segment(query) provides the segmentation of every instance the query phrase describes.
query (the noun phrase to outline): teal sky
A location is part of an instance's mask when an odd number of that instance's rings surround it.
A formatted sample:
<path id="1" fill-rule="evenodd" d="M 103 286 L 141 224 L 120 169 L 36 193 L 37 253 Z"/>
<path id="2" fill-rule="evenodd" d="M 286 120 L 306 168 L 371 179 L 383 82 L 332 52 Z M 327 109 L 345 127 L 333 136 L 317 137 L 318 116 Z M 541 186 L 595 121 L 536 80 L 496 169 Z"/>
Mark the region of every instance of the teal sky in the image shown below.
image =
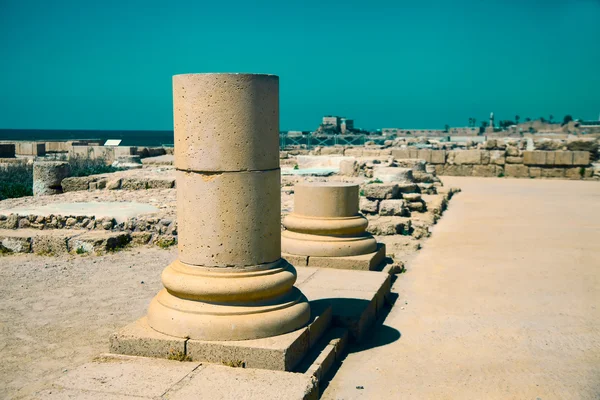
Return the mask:
<path id="1" fill-rule="evenodd" d="M 444 124 L 465 126 L 471 116 L 483 121 L 493 110 L 498 119 L 513 119 L 515 115 L 534 118 L 571 114 L 576 118 L 597 119 L 600 109 L 600 0 L 506 0 L 316 1 L 292 2 L 258 1 L 44 0 L 0 0 L 0 128 L 95 129 L 172 129 L 171 75 L 180 73 L 203 72 L 269 72 L 280 76 L 281 129 L 315 129 L 324 113 L 354 117 L 357 127 L 443 128 Z"/>

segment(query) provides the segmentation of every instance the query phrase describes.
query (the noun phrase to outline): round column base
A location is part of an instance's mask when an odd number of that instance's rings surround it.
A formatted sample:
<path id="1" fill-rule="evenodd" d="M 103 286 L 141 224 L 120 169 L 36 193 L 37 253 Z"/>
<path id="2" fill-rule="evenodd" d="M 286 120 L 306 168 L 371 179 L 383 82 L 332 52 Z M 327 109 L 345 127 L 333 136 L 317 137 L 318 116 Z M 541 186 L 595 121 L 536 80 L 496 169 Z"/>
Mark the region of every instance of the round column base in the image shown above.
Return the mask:
<path id="1" fill-rule="evenodd" d="M 227 304 L 218 304 L 179 298 L 174 296 L 165 289 L 159 292 L 150 304 L 148 312 L 148 324 L 156 331 L 172 336 L 199 340 L 216 341 L 248 340 L 275 336 L 291 332 L 305 326 L 310 320 L 310 307 L 307 300 L 298 289 L 292 288 L 286 295 L 261 303 L 251 303 L 237 305 Z"/>
<path id="2" fill-rule="evenodd" d="M 375 238 L 371 235 L 367 233 L 349 237 L 343 236 L 314 235 L 294 232 L 287 230 L 282 233 L 282 252 L 297 255 L 328 257 L 356 256 L 371 253 L 377 251 L 377 243 Z"/>

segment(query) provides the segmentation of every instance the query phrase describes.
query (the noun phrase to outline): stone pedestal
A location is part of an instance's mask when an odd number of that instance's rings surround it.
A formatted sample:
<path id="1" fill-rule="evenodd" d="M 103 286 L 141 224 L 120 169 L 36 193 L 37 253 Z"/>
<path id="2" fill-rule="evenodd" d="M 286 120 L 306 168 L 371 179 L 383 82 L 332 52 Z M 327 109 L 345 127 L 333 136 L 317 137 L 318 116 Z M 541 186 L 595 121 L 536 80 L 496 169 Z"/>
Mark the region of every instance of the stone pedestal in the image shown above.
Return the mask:
<path id="1" fill-rule="evenodd" d="M 286 217 L 283 222 L 286 229 L 282 234 L 282 251 L 296 266 L 312 266 L 351 269 L 376 269 L 385 259 L 385 247 L 377 243 L 374 237 L 365 231 L 369 221 L 359 213 L 359 186 L 354 184 L 334 183 L 304 183 L 295 185 L 294 212 Z"/>
<path id="2" fill-rule="evenodd" d="M 61 184 L 62 180 L 70 176 L 70 166 L 68 162 L 58 161 L 41 161 L 39 162 L 35 162 L 33 168 L 33 194 L 34 196 L 59 194 L 63 192 Z"/>
<path id="3" fill-rule="evenodd" d="M 311 317 L 307 299 L 294 286 L 297 271 L 281 257 L 280 226 L 280 197 L 278 77 L 269 75 L 237 74 L 188 74 L 173 76 L 174 104 L 175 160 L 177 187 L 178 240 L 179 258 L 163 271 L 162 280 L 165 287 L 151 302 L 147 317 L 148 325 L 158 332 L 176 337 L 208 341 L 227 341 L 263 338 L 291 332 L 306 325 Z"/>

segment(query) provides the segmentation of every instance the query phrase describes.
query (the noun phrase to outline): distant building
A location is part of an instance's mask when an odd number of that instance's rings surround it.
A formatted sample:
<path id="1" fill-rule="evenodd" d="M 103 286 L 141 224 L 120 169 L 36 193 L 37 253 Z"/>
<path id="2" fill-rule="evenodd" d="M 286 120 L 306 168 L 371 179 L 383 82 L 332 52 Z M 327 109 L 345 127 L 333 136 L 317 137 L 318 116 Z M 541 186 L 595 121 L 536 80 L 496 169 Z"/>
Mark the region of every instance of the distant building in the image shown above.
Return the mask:
<path id="1" fill-rule="evenodd" d="M 355 131 L 354 124 L 354 120 L 343 117 L 337 116 L 325 116 L 322 118 L 322 122 L 316 132 L 320 133 L 337 134 L 351 134 Z"/>
<path id="2" fill-rule="evenodd" d="M 350 132 L 354 130 L 354 122 L 352 119 L 342 118 L 340 120 L 340 130 L 342 134 L 345 134 Z"/>
<path id="3" fill-rule="evenodd" d="M 341 118 L 337 116 L 324 116 L 322 120 L 322 125 L 327 126 L 325 125 L 330 125 L 335 127 L 335 129 L 339 131 L 340 129 L 340 122 Z"/>
<path id="4" fill-rule="evenodd" d="M 383 136 L 410 137 L 433 137 L 456 136 L 477 136 L 479 133 L 479 128 L 473 127 L 458 127 L 454 128 L 450 128 L 448 131 L 441 129 L 411 129 L 389 128 L 383 128 L 381 131 Z"/>

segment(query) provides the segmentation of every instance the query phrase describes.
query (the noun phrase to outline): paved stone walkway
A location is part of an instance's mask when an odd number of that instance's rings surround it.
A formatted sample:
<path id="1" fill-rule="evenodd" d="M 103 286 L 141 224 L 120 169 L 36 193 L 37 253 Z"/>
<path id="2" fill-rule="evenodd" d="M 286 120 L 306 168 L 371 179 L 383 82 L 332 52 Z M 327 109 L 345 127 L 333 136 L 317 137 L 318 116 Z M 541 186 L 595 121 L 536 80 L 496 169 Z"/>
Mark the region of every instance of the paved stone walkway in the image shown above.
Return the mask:
<path id="1" fill-rule="evenodd" d="M 453 199 L 447 212 L 422 250 L 393 286 L 399 298 L 386 320 L 366 346 L 349 355 L 325 391 L 324 399 L 600 399 L 600 186 L 599 182 L 464 178 L 443 178 L 446 185 L 462 187 L 463 191 Z"/>

